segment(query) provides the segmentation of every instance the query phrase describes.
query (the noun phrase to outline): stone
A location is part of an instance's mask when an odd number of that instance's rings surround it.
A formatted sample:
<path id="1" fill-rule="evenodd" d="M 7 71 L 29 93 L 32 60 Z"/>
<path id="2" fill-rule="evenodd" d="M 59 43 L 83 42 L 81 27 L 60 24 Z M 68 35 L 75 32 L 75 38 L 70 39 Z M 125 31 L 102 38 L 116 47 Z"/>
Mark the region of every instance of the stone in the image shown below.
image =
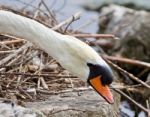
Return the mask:
<path id="1" fill-rule="evenodd" d="M 26 105 L 26 107 L 39 110 L 46 114 L 49 117 L 116 117 L 119 110 L 118 111 L 120 100 L 120 95 L 115 92 L 113 92 L 113 97 L 114 95 L 115 102 L 113 105 L 109 104 L 93 90 L 86 90 L 88 91 L 76 92 L 70 92 L 57 95 L 50 95 L 48 100 L 40 102 L 28 102 Z"/>

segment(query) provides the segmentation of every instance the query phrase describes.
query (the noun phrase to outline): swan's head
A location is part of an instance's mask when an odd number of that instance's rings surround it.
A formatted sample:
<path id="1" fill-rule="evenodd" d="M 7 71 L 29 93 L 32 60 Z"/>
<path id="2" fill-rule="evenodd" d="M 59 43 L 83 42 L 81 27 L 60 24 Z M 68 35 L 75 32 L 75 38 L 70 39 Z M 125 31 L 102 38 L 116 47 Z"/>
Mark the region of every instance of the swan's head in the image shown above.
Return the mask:
<path id="1" fill-rule="evenodd" d="M 66 53 L 60 58 L 65 58 L 60 60 L 62 60 L 61 65 L 73 74 L 77 76 L 83 80 L 84 81 L 89 83 L 108 103 L 113 103 L 113 99 L 112 95 L 108 86 L 112 83 L 113 79 L 112 71 L 108 64 L 103 60 L 95 50 L 86 44 L 77 39 L 70 36 L 65 36 L 65 47 L 64 45 L 63 50 L 64 48 Z M 66 37 L 68 37 L 68 40 L 66 40 Z"/>
<path id="2" fill-rule="evenodd" d="M 112 83 L 113 79 L 112 72 L 108 65 L 106 64 L 107 65 L 103 64 L 102 65 L 100 64 L 87 63 L 87 65 L 89 68 L 89 75 L 87 81 L 100 95 L 104 98 L 107 102 L 112 104 L 114 101 L 113 102 L 113 97 L 108 86 Z"/>

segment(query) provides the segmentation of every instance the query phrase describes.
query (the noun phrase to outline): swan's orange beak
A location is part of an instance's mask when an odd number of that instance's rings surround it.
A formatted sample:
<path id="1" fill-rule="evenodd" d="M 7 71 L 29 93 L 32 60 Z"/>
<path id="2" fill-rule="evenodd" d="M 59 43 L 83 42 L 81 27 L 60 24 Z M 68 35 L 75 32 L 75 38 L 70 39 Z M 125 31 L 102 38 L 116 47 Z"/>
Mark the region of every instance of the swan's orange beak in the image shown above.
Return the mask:
<path id="1" fill-rule="evenodd" d="M 99 76 L 94 78 L 93 78 L 89 80 L 90 85 L 105 99 L 108 103 L 113 104 L 114 102 L 112 94 L 110 91 L 109 87 L 106 85 L 104 86 L 101 81 L 100 78 L 102 77 Z"/>

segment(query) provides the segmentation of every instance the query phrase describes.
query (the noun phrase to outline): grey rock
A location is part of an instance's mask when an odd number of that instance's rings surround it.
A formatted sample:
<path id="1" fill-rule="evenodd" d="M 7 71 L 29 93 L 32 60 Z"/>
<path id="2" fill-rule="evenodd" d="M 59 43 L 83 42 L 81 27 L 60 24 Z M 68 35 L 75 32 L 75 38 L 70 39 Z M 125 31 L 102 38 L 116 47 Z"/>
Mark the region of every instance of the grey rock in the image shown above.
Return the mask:
<path id="1" fill-rule="evenodd" d="M 49 117 L 116 117 L 118 112 L 119 102 L 120 104 L 120 98 L 119 94 L 113 93 L 114 94 L 115 102 L 113 105 L 111 105 L 104 101 L 95 91 L 89 90 L 88 91 L 78 92 L 80 93 L 74 92 L 65 93 L 58 95 L 52 95 L 47 101 L 41 102 L 31 102 L 26 104 L 27 107 L 29 108 L 33 108 L 39 110 L 43 112 Z"/>

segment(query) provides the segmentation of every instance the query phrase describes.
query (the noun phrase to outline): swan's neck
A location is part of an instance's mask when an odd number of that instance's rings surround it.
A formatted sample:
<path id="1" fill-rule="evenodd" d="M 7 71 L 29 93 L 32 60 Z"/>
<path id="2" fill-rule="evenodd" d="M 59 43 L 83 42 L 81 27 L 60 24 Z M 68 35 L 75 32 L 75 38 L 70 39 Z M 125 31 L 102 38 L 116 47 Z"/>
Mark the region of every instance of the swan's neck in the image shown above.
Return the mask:
<path id="1" fill-rule="evenodd" d="M 79 43 L 80 44 L 84 46 L 85 46 L 83 43 L 76 39 L 75 38 L 66 36 L 56 32 L 33 20 L 7 11 L 1 11 L 0 9 L 0 34 L 5 34 L 16 37 L 25 39 L 32 42 L 33 43 L 41 48 L 51 56 L 55 58 L 62 66 L 73 73 L 77 76 L 86 78 L 88 75 L 89 70 L 88 69 L 85 63 L 81 60 L 80 53 L 78 56 L 78 50 L 80 47 Z M 76 67 L 77 65 L 78 67 L 78 68 Z M 76 54 L 77 54 L 77 55 L 73 55 Z"/>
<path id="2" fill-rule="evenodd" d="M 52 30 L 37 22 L 31 19 L 23 17 L 7 11 L 0 11 L 0 34 L 5 34 L 10 35 L 16 37 L 25 39 L 34 43 L 41 48 L 47 52 L 52 56 L 55 58 L 58 58 L 57 55 L 58 54 L 60 53 L 60 49 L 58 47 L 58 43 L 59 45 L 62 38 L 60 37 L 64 36 Z"/>

